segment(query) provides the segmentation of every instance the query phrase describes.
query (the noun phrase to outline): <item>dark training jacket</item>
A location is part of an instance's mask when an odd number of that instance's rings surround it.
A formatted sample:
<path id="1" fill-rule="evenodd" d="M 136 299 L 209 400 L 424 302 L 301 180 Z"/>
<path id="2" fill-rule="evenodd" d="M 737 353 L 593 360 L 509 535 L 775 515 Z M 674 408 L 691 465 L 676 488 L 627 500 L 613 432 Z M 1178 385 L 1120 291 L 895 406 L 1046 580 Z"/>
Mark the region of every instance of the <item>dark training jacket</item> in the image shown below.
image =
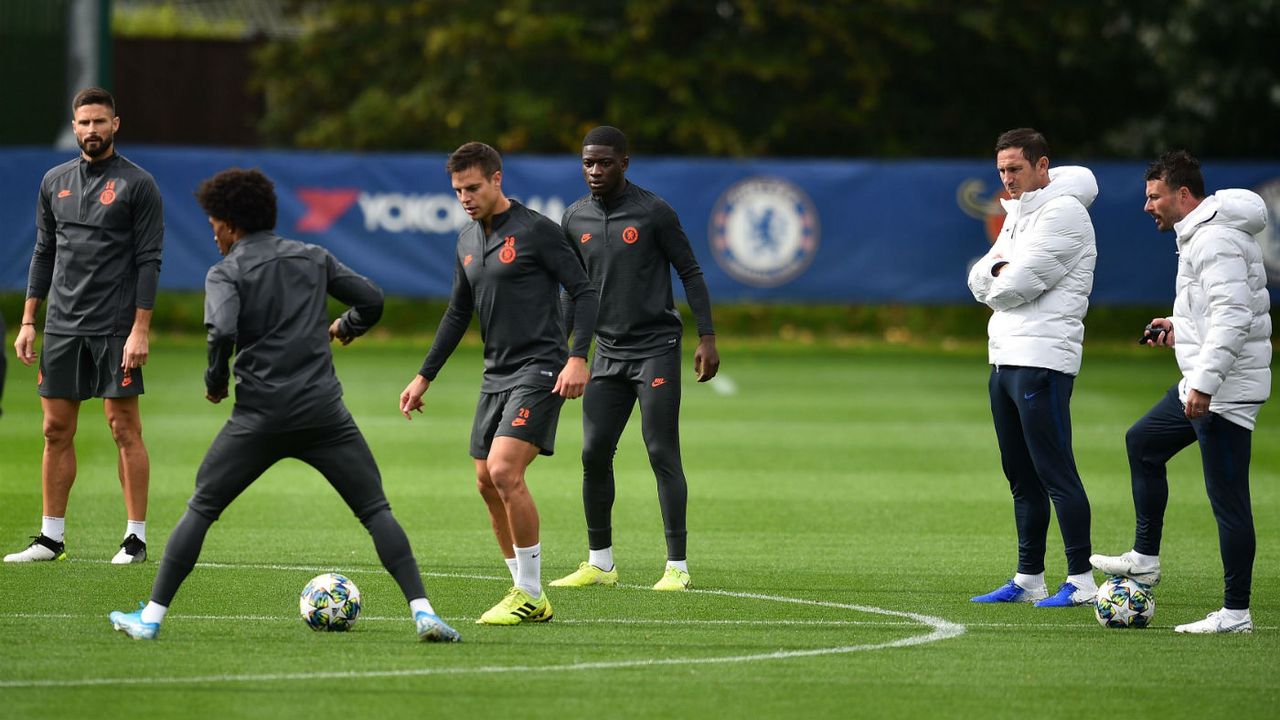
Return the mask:
<path id="1" fill-rule="evenodd" d="M 597 310 L 597 296 L 587 276 L 575 247 L 567 243 L 559 227 L 551 220 L 513 200 L 509 210 L 493 215 L 490 234 L 486 237 L 481 222 L 472 222 L 459 233 L 451 298 L 419 374 L 433 381 L 465 333 L 473 312 L 479 316 L 484 348 L 484 377 L 481 390 L 487 393 L 501 392 L 521 385 L 552 388 L 569 355 L 587 358 Z M 560 313 L 560 286 L 577 304 L 575 323 L 586 330 L 567 352 L 567 337 Z"/>
<path id="2" fill-rule="evenodd" d="M 233 245 L 224 259 L 210 268 L 206 278 L 205 323 L 208 333 L 209 366 L 205 375 L 206 389 L 212 394 L 227 389 L 229 379 L 228 362 L 234 350 L 236 389 L 232 419 L 250 428 L 276 432 L 332 424 L 348 416 L 332 362 L 326 297 L 331 296 L 350 307 L 341 316 L 341 335 L 355 337 L 364 334 L 382 317 L 383 293 L 374 283 L 343 265 L 323 247 L 280 238 L 266 231 L 245 236 Z"/>
<path id="3" fill-rule="evenodd" d="M 628 182 L 618 196 L 606 200 L 589 194 L 567 208 L 561 224 L 567 237 L 581 251 L 592 283 L 599 293 L 599 311 L 595 330 L 598 354 L 612 359 L 627 360 L 656 356 L 676 345 L 682 336 L 683 325 L 673 299 L 670 269 L 674 267 L 683 284 L 700 336 L 714 334 L 709 293 L 696 257 L 674 210 L 660 196 Z M 581 328 L 570 327 L 570 332 L 581 332 Z"/>
<path id="4" fill-rule="evenodd" d="M 117 153 L 106 159 L 92 163 L 79 157 L 51 169 L 41 182 L 36 213 L 36 244 L 30 264 L 27 297 L 47 299 L 45 333 L 59 335 L 92 336 L 128 336 L 138 309 L 153 309 L 160 269 L 164 229 L 162 201 L 153 176 Z"/>

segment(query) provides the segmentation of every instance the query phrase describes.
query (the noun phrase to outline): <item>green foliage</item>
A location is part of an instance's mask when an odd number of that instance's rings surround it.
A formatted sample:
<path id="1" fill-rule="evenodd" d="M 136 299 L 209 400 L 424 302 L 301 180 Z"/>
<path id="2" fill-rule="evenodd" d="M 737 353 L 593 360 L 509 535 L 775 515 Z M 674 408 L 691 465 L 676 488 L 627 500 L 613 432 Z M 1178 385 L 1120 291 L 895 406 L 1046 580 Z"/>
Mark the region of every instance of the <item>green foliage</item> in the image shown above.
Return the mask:
<path id="1" fill-rule="evenodd" d="M 237 39 L 244 37 L 248 30 L 248 24 L 243 20 L 230 17 L 207 18 L 192 7 L 183 13 L 173 1 L 156 4 L 117 4 L 113 9 L 111 20 L 112 34 L 119 37 L 142 38 Z"/>
<path id="2" fill-rule="evenodd" d="M 724 156 L 969 156 L 986 154 L 999 131 L 1030 124 L 1046 132 L 1061 155 L 1144 157 L 1172 142 L 1218 156 L 1280 153 L 1280 138 L 1265 120 L 1280 111 L 1280 66 L 1266 62 L 1280 19 L 1280 2 L 1210 3 L 1193 0 L 1159 3 L 996 0 L 946 4 L 914 0 L 762 1 L 611 0 L 607 2 L 508 0 L 462 3 L 439 0 L 388 0 L 362 3 L 307 2 L 312 29 L 296 40 L 277 41 L 262 52 L 258 80 L 268 95 L 268 111 L 261 127 L 270 141 L 284 145 L 352 149 L 450 150 L 467 140 L 483 139 L 510 153 L 575 151 L 586 129 L 610 123 L 626 129 L 639 153 Z"/>

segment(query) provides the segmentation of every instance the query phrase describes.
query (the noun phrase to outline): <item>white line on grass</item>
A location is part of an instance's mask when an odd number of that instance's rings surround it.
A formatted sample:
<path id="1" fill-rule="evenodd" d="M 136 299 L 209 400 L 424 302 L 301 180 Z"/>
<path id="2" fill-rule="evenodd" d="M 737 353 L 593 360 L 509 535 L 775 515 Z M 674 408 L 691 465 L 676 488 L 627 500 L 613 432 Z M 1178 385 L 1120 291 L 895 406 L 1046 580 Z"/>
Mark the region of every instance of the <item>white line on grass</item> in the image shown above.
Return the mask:
<path id="1" fill-rule="evenodd" d="M 84 687 L 115 685 L 124 686 L 269 682 L 412 677 L 519 672 L 563 672 L 669 666 L 726 664 L 814 657 L 914 646 L 956 637 L 965 632 L 965 626 L 932 616 L 868 606 L 750 593 L 691 588 L 690 593 L 839 609 L 906 619 L 932 628 L 930 632 L 881 643 L 868 643 L 831 647 L 702 658 L 655 658 L 530 666 L 526 665 L 420 668 L 397 670 L 344 671 L 195 676 L 185 677 L 131 677 L 34 680 L 0 680 L 0 688 Z M 265 566 L 201 564 L 202 567 L 260 568 Z M 620 586 L 629 589 L 649 589 L 644 586 Z M 317 568 L 288 567 L 292 569 L 313 571 Z M 770 621 L 758 621 L 754 624 L 767 625 Z M 506 578 L 484 577 L 490 581 Z M 447 577 L 476 577 L 449 575 Z"/>

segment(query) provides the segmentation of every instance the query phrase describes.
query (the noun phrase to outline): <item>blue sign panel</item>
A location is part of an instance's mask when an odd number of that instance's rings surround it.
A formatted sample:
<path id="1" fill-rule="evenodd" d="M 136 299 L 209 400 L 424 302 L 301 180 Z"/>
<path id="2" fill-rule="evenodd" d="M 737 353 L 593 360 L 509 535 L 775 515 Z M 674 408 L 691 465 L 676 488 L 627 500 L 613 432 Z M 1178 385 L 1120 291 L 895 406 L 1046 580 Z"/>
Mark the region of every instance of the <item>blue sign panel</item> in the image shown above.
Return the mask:
<path id="1" fill-rule="evenodd" d="M 842 303 L 973 303 L 964 281 L 969 264 L 984 253 L 1001 222 L 1000 187 L 993 161 L 739 160 L 634 157 L 628 179 L 663 196 L 679 214 L 716 301 L 788 301 Z M 275 180 L 279 199 L 279 235 L 322 245 L 392 294 L 444 298 L 449 294 L 456 234 L 469 220 L 456 200 L 444 170 L 444 154 L 374 154 L 139 147 L 120 151 L 154 175 L 163 194 L 167 227 L 161 287 L 200 290 L 207 267 L 219 259 L 207 220 L 192 195 L 200 181 L 227 167 L 258 167 Z M 1135 162 L 1086 162 L 1098 178 L 1099 196 L 1090 210 L 1097 236 L 1098 256 L 1093 304 L 1160 304 L 1172 301 L 1176 258 L 1172 234 L 1160 234 L 1144 211 L 1144 164 Z M 73 155 L 44 149 L 0 149 L 0 289 L 23 290 L 35 236 L 34 220 L 37 188 L 45 172 Z M 577 157 L 507 156 L 503 184 L 507 194 L 558 221 L 564 208 L 586 192 Z M 1240 187 L 1256 190 L 1269 202 L 1272 222 L 1261 238 L 1275 295 L 1280 282 L 1280 163 L 1209 163 L 1204 164 L 1209 188 Z"/>

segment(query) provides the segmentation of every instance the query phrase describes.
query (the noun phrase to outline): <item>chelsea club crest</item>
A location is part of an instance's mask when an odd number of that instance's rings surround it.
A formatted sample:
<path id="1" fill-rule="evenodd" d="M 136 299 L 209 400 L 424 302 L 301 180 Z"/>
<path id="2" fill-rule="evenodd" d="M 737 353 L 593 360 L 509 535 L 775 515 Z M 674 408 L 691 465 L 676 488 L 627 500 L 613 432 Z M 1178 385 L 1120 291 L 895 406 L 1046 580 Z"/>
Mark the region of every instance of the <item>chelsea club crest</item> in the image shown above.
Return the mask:
<path id="1" fill-rule="evenodd" d="M 710 246 L 717 263 L 734 278 L 745 284 L 758 287 L 776 287 L 793 279 L 803 272 L 816 255 L 820 233 L 817 213 L 810 199 L 800 187 L 782 178 L 757 176 L 738 181 L 723 193 L 714 207 L 709 230 Z"/>

